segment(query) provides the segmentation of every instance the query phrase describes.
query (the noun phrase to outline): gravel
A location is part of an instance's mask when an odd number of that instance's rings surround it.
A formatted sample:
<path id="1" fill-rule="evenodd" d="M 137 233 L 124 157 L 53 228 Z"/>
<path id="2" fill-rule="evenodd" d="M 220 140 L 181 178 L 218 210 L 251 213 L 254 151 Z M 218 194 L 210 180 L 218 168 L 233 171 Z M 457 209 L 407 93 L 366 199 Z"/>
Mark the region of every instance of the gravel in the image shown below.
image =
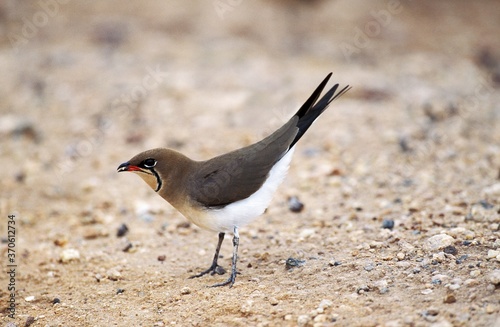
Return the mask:
<path id="1" fill-rule="evenodd" d="M 423 246 L 425 250 L 430 251 L 434 251 L 442 249 L 452 245 L 455 240 L 452 236 L 442 233 L 444 234 L 439 234 L 431 237 L 426 240 Z"/>

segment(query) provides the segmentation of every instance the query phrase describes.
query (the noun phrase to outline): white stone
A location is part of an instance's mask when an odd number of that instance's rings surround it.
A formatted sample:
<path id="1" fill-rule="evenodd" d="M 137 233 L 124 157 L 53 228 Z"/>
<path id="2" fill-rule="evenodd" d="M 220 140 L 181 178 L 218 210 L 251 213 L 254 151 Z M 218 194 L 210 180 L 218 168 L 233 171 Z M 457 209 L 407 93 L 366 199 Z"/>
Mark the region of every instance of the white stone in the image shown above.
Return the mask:
<path id="1" fill-rule="evenodd" d="M 304 327 L 308 325 L 311 320 L 310 316 L 306 315 L 299 315 L 297 319 L 297 325 L 300 327 Z"/>
<path id="2" fill-rule="evenodd" d="M 445 261 L 446 259 L 445 253 L 443 252 L 439 252 L 437 253 L 436 253 L 432 255 L 432 259 L 440 263 Z"/>
<path id="3" fill-rule="evenodd" d="M 60 257 L 61 262 L 65 263 L 69 262 L 73 260 L 79 260 L 80 258 L 80 254 L 78 250 L 70 248 L 69 248 L 62 251 Z"/>
<path id="4" fill-rule="evenodd" d="M 430 325 L 430 327 L 453 327 L 453 324 L 446 320 L 441 320 L 436 322 L 435 322 Z"/>
<path id="5" fill-rule="evenodd" d="M 116 281 L 120 279 L 121 277 L 121 273 L 116 269 L 109 269 L 106 274 L 108 279 L 113 280 L 111 281 Z"/>
<path id="6" fill-rule="evenodd" d="M 489 273 L 488 278 L 489 282 L 495 285 L 499 285 L 500 283 L 500 269 L 496 269 Z"/>
<path id="7" fill-rule="evenodd" d="M 480 283 L 476 280 L 478 279 L 468 279 L 464 281 L 464 285 L 470 287 L 478 285 Z"/>
<path id="8" fill-rule="evenodd" d="M 302 230 L 299 235 L 300 238 L 304 239 L 308 238 L 316 233 L 315 229 L 309 228 Z"/>
<path id="9" fill-rule="evenodd" d="M 496 250 L 489 250 L 487 254 L 487 258 L 489 259 L 496 258 L 499 254 L 500 256 L 500 251 Z"/>
<path id="10" fill-rule="evenodd" d="M 322 308 L 323 309 L 331 307 L 333 304 L 333 302 L 332 301 L 327 299 L 323 299 L 320 303 L 318 307 L 318 308 Z"/>
<path id="11" fill-rule="evenodd" d="M 188 287 L 183 287 L 181 290 L 181 294 L 184 295 L 190 294 L 191 293 L 191 289 Z"/>
<path id="12" fill-rule="evenodd" d="M 448 231 L 449 235 L 456 238 L 458 237 L 462 237 L 468 240 L 470 240 L 474 239 L 475 235 L 475 234 L 473 231 L 466 229 L 463 227 L 455 227 Z"/>
<path id="13" fill-rule="evenodd" d="M 320 314 L 318 315 L 314 318 L 314 322 L 320 323 L 324 323 L 328 321 L 328 316 L 325 314 Z"/>
<path id="14" fill-rule="evenodd" d="M 425 250 L 430 251 L 435 251 L 451 245 L 453 244 L 454 240 L 454 238 L 444 233 L 442 234 L 435 235 L 426 240 L 423 246 Z"/>
<path id="15" fill-rule="evenodd" d="M 489 195 L 496 196 L 496 197 L 500 196 L 500 183 L 497 183 L 483 189 L 483 194 L 485 195 Z"/>
<path id="16" fill-rule="evenodd" d="M 470 276 L 473 277 L 478 277 L 481 273 L 481 271 L 479 270 L 474 270 L 470 272 Z"/>

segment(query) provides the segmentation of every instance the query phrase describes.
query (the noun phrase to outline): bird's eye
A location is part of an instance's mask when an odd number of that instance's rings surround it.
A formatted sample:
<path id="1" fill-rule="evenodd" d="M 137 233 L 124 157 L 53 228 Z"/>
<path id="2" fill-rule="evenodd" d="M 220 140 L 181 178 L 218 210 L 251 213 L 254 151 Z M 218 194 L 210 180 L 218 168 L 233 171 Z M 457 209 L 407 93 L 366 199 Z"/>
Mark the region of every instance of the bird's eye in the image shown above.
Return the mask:
<path id="1" fill-rule="evenodd" d="M 147 168 L 151 168 L 156 167 L 154 166 L 158 163 L 157 162 L 156 160 L 152 158 L 149 158 L 143 161 L 143 163 L 144 167 Z"/>

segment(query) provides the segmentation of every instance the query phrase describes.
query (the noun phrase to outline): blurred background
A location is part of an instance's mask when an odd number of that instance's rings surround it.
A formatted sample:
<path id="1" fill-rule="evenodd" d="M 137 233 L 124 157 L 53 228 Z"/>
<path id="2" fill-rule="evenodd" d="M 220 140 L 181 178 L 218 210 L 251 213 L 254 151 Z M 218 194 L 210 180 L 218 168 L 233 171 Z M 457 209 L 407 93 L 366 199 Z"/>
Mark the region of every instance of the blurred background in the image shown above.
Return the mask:
<path id="1" fill-rule="evenodd" d="M 92 276 L 124 262 L 126 279 L 142 283 L 143 274 L 169 271 L 172 277 L 151 288 L 175 289 L 185 284 L 176 282 L 190 269 L 204 266 L 206 254 L 213 250 L 214 235 L 203 232 L 196 239 L 185 236 L 199 232 L 135 176 L 115 173 L 117 166 L 139 152 L 154 147 L 172 147 L 199 161 L 257 141 L 281 125 L 296 111 L 329 72 L 334 72 L 330 84 L 351 85 L 353 89 L 336 101 L 299 143 L 290 173 L 266 216 L 251 225 L 245 239 L 264 237 L 243 255 L 254 263 L 263 251 L 278 259 L 293 243 L 304 257 L 322 243 L 322 251 L 353 261 L 362 241 L 386 242 L 388 234 L 378 234 L 383 219 L 396 221 L 395 239 L 403 238 L 419 250 L 425 238 L 453 225 L 473 230 L 452 236 L 496 249 L 500 192 L 500 8 L 498 0 L 452 0 L 430 1 L 385 0 L 273 0 L 147 1 L 1 0 L 0 11 L 0 216 L 15 213 L 21 227 L 19 245 L 24 252 L 24 297 L 36 293 L 62 296 L 83 316 L 97 308 L 77 296 L 84 288 L 97 293 L 116 284 L 97 284 Z M 367 304 L 348 295 L 360 285 L 350 279 L 364 274 L 353 265 L 341 265 L 338 302 L 346 308 L 344 317 L 366 317 L 365 323 L 373 323 Z M 127 222 L 140 253 L 155 253 L 173 246 L 172 265 L 157 268 L 156 254 L 142 256 L 123 254 L 113 234 L 120 222 Z M 487 326 L 492 316 L 481 315 L 482 295 L 490 293 L 469 296 L 466 289 L 459 302 L 476 308 L 449 307 L 450 312 L 470 312 Z M 415 288 L 412 297 L 405 293 L 409 286 L 402 285 L 403 292 L 373 303 L 392 301 L 396 320 L 422 294 Z M 89 260 L 71 265 L 57 265 L 63 246 L 76 248 Z M 285 200 L 291 195 L 299 195 L 306 205 L 302 219 L 291 219 Z M 134 304 L 128 298 L 126 305 L 138 313 L 148 301 L 152 307 L 164 300 L 138 298 Z M 210 302 L 215 319 L 227 311 L 213 304 L 238 305 L 235 296 L 224 302 Z M 306 292 L 299 296 L 307 313 L 318 306 Z M 385 247 L 414 256 L 417 250 L 402 250 L 393 242 Z M 24 303 L 20 310 L 34 310 L 45 305 Z M 401 281 L 407 281 L 406 266 L 398 266 Z M 52 289 L 39 276 L 51 276 Z M 319 283 L 314 292 L 330 292 Z M 150 325 L 159 318 L 144 314 Z M 176 310 L 176 306 L 163 304 L 162 310 Z M 453 321 L 470 323 L 468 315 Z M 277 285 L 291 278 L 279 275 Z M 118 304 L 113 297 L 102 302 Z M 0 230 L 4 236 L 6 224 L 1 224 Z M 351 314 L 355 307 L 363 314 Z M 420 310 L 430 301 L 422 300 Z M 301 229 L 307 232 L 300 242 Z M 143 265 L 155 267 L 145 272 Z M 108 310 L 109 318 L 118 310 Z M 81 278 L 80 271 L 90 272 Z"/>
<path id="2" fill-rule="evenodd" d="M 36 209 L 39 197 L 80 196 L 80 188 L 108 182 L 118 164 L 145 148 L 167 146 L 181 149 L 187 147 L 191 156 L 200 159 L 255 141 L 286 120 L 330 71 L 334 72 L 332 81 L 353 86 L 352 91 L 337 104 L 321 126 L 331 132 L 320 136 L 337 143 L 348 155 L 368 162 L 378 154 L 366 152 L 362 145 L 382 139 L 409 151 L 428 153 L 434 151 L 424 139 L 429 127 L 424 124 L 444 121 L 449 115 L 455 118 L 447 126 L 457 133 L 479 134 L 477 141 L 498 136 L 498 100 L 496 96 L 500 82 L 499 14 L 497 1 L 320 1 L 256 1 L 220 0 L 204 2 L 186 1 L 155 1 L 127 3 L 116 1 L 84 1 L 52 0 L 24 1 L 4 0 L 0 5 L 0 129 L 1 141 L 3 211 L 25 206 Z M 453 143 L 455 136 L 451 130 L 439 136 Z M 22 202 L 18 203 L 15 190 L 25 188 Z M 425 142 L 416 145 L 415 138 Z"/>

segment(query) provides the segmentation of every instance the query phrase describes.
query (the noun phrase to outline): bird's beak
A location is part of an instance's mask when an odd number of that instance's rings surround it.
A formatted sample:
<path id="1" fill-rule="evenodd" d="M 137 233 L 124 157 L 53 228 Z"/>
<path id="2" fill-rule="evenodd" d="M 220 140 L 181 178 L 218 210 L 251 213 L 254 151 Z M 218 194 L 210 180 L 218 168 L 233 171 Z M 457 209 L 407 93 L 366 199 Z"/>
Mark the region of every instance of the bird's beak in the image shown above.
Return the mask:
<path id="1" fill-rule="evenodd" d="M 130 164 L 129 162 L 124 162 L 126 163 L 122 163 L 117 169 L 117 172 L 130 171 L 141 171 L 141 169 L 139 167 L 131 165 Z"/>
<path id="2" fill-rule="evenodd" d="M 117 169 L 117 172 L 128 171 L 130 166 L 130 163 L 129 162 L 125 162 L 125 163 L 120 164 Z"/>

